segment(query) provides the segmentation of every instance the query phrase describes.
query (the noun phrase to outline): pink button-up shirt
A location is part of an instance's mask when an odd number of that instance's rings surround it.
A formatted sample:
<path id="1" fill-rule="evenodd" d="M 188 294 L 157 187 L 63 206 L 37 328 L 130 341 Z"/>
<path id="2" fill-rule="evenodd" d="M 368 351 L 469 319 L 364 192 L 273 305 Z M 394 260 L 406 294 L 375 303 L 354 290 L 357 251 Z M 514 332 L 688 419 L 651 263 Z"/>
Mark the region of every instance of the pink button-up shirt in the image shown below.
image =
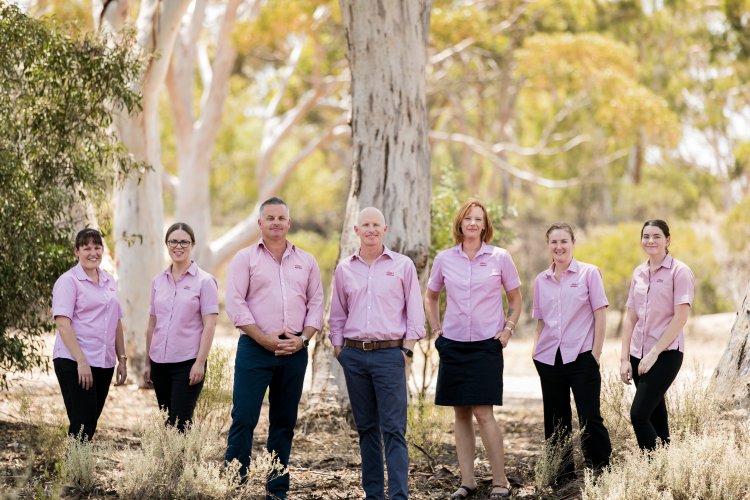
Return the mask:
<path id="1" fill-rule="evenodd" d="M 649 269 L 648 261 L 640 265 L 634 270 L 627 302 L 627 307 L 634 310 L 637 317 L 637 321 L 631 339 L 630 354 L 638 359 L 642 358 L 655 346 L 674 316 L 674 307 L 681 304 L 691 305 L 694 297 L 694 276 L 690 268 L 682 262 L 667 254 L 659 268 L 652 273 Z M 679 335 L 666 349 L 684 351 L 684 334 L 681 330 Z"/>
<path id="2" fill-rule="evenodd" d="M 449 339 L 462 342 L 486 340 L 493 337 L 505 327 L 505 315 L 502 299 L 502 288 L 509 292 L 519 287 L 521 283 L 517 270 L 509 253 L 504 249 L 483 243 L 473 260 L 470 260 L 460 245 L 442 251 L 435 257 L 427 287 L 438 294 L 445 286 L 447 298 L 447 306 L 442 324 L 443 336 Z"/>
<path id="3" fill-rule="evenodd" d="M 171 270 L 171 266 L 154 278 L 151 287 L 150 314 L 156 318 L 156 325 L 153 332 L 149 354 L 151 360 L 158 363 L 174 363 L 196 358 L 198 354 L 203 328 L 203 316 L 219 313 L 217 280 L 210 274 L 200 269 L 194 261 L 175 284 Z"/>
<path id="4" fill-rule="evenodd" d="M 329 322 L 330 332 L 329 336 L 333 346 L 342 346 L 345 339 L 368 340 L 417 340 L 425 336 L 425 320 L 422 300 L 415 266 L 408 257 L 384 248 L 384 252 L 370 266 L 359 256 L 359 251 L 353 255 L 345 258 L 338 264 L 334 274 L 334 283 Z"/>
<path id="5" fill-rule="evenodd" d="M 280 332 L 288 328 L 299 333 L 307 326 L 320 330 L 323 316 L 323 293 L 319 267 L 313 256 L 288 242 L 280 264 L 266 247 L 261 239 L 258 243 L 239 251 L 232 260 L 227 272 L 226 309 L 233 324 L 238 327 L 253 324 L 266 333 Z"/>
<path id="6" fill-rule="evenodd" d="M 115 279 L 106 272 L 99 269 L 99 284 L 95 283 L 89 279 L 82 267 L 78 264 L 63 274 L 56 282 L 53 289 L 52 316 L 63 316 L 69 318 L 78 343 L 89 365 L 93 367 L 112 368 L 116 363 L 115 340 L 117 323 L 123 317 L 117 294 Z M 64 358 L 74 360 L 73 356 L 64 344 L 61 335 L 58 330 L 53 350 L 53 358 Z"/>
<path id="7" fill-rule="evenodd" d="M 592 350 L 594 337 L 594 317 L 593 312 L 609 305 L 605 292 L 600 270 L 595 266 L 573 260 L 559 282 L 554 278 L 554 270 L 552 266 L 538 275 L 535 279 L 532 318 L 545 322 L 541 332 L 532 358 L 547 365 L 554 365 L 558 348 L 564 364 L 574 361 L 580 353 Z"/>

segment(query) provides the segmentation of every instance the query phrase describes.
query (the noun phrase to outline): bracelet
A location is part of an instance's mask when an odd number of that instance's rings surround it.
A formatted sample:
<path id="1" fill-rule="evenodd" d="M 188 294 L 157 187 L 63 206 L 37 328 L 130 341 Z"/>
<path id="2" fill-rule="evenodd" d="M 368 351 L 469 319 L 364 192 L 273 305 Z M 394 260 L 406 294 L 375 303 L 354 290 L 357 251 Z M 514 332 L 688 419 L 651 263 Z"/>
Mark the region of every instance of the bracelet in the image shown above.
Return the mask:
<path id="1" fill-rule="evenodd" d="M 509 326 L 505 326 L 503 329 L 503 331 L 508 331 L 511 337 L 513 334 L 513 329 L 508 327 Z"/>
<path id="2" fill-rule="evenodd" d="M 129 358 L 124 354 L 120 355 L 118 357 L 119 360 L 126 360 Z"/>
<path id="3" fill-rule="evenodd" d="M 512 330 L 517 326 L 515 322 L 511 320 L 506 320 L 506 322 L 505 324 L 507 328 L 509 324 L 513 326 L 508 327 Z"/>

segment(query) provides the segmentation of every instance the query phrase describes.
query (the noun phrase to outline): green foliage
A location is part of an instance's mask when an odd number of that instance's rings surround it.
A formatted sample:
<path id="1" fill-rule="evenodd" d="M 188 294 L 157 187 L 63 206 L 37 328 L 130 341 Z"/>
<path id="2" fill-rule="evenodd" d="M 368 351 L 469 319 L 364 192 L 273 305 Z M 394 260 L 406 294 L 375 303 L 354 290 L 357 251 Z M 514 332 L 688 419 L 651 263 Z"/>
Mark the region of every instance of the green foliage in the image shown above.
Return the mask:
<path id="1" fill-rule="evenodd" d="M 416 403 L 409 406 L 407 417 L 407 430 L 406 439 L 409 446 L 409 454 L 412 460 L 425 463 L 430 470 L 434 470 L 443 449 L 443 439 L 450 429 L 452 422 L 451 414 L 446 407 L 437 406 L 421 397 Z"/>
<path id="2" fill-rule="evenodd" d="M 315 256 L 321 271 L 321 280 L 323 284 L 323 289 L 327 291 L 331 282 L 339 251 L 339 235 L 335 233 L 324 236 L 316 232 L 310 231 L 296 231 L 289 234 L 289 240 L 299 247 Z"/>
<path id="3" fill-rule="evenodd" d="M 742 200 L 729 211 L 722 225 L 722 233 L 732 251 L 739 252 L 745 251 L 750 244 L 750 196 L 745 196 Z"/>
<path id="4" fill-rule="evenodd" d="M 116 160 L 127 169 L 132 164 L 109 130 L 112 110 L 132 109 L 138 105 L 139 97 L 128 85 L 140 69 L 126 44 L 115 47 L 93 37 L 73 39 L 61 33 L 51 24 L 29 18 L 16 7 L 0 3 L 0 177 L 0 283 L 0 386 L 6 383 L 7 372 L 46 366 L 38 336 L 52 328 L 49 313 L 52 284 L 72 263 L 69 238 L 75 230 L 72 206 L 101 196 L 112 181 L 111 163 Z"/>

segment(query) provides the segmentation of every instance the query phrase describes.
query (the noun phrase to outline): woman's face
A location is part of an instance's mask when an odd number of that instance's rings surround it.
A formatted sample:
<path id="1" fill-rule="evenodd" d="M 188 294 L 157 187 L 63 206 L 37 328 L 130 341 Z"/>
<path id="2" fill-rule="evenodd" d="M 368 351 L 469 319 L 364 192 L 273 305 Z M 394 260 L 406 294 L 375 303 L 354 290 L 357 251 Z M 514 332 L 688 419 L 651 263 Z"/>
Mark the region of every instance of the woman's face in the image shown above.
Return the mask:
<path id="1" fill-rule="evenodd" d="M 88 243 L 79 247 L 75 248 L 74 253 L 82 267 L 87 271 L 94 271 L 99 268 L 102 260 L 103 252 L 103 246 L 90 240 Z"/>
<path id="2" fill-rule="evenodd" d="M 471 240 L 480 239 L 485 226 L 483 210 L 477 206 L 473 206 L 461 221 L 461 229 L 465 239 Z"/>
<path id="3" fill-rule="evenodd" d="M 661 229 L 656 226 L 646 226 L 643 230 L 641 240 L 641 246 L 645 253 L 650 257 L 663 257 L 666 253 L 671 238 L 666 237 Z"/>
<path id="4" fill-rule="evenodd" d="M 574 241 L 570 233 L 564 229 L 555 229 L 548 234 L 548 249 L 553 262 L 559 264 L 569 263 L 572 260 L 573 256 Z"/>
<path id="5" fill-rule="evenodd" d="M 177 229 L 168 235 L 167 240 L 167 246 L 170 258 L 175 263 L 191 262 L 191 256 L 193 245 L 190 235 L 185 231 L 181 229 Z"/>

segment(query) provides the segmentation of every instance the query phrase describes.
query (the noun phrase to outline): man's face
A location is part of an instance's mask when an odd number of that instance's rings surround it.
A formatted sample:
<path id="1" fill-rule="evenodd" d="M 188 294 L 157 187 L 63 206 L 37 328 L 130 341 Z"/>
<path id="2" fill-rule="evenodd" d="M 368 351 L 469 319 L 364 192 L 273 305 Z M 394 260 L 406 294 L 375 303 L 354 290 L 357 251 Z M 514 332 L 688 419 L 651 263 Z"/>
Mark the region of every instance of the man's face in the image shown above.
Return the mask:
<path id="1" fill-rule="evenodd" d="M 384 236 L 388 229 L 382 214 L 378 211 L 374 209 L 365 209 L 360 215 L 358 219 L 358 223 L 355 227 L 355 233 L 359 236 L 362 247 L 381 247 Z"/>
<path id="2" fill-rule="evenodd" d="M 280 204 L 273 204 L 264 206 L 258 222 L 264 241 L 275 241 L 284 240 L 291 226 L 291 222 L 287 207 Z"/>

